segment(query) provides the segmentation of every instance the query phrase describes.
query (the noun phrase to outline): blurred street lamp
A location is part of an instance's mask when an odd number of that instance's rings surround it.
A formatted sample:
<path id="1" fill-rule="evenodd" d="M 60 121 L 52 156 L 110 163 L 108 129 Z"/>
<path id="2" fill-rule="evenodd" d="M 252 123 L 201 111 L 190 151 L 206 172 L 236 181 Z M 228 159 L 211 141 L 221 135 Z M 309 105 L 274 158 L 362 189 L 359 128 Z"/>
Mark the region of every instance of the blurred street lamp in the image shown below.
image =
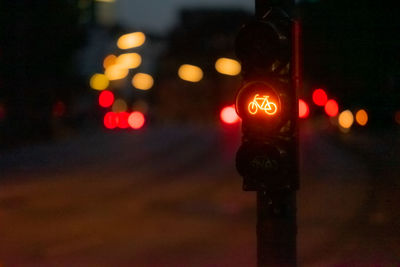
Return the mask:
<path id="1" fill-rule="evenodd" d="M 340 127 L 347 129 L 351 127 L 353 125 L 354 121 L 354 117 L 351 111 L 350 110 L 346 110 L 342 112 L 341 112 L 338 118 L 338 120 Z"/>
<path id="2" fill-rule="evenodd" d="M 128 69 L 124 68 L 117 64 L 116 64 L 109 67 L 105 70 L 105 76 L 110 80 L 117 80 L 125 78 L 128 74 Z"/>
<path id="3" fill-rule="evenodd" d="M 92 89 L 99 90 L 103 90 L 107 88 L 109 84 L 109 80 L 106 75 L 100 74 L 95 74 L 91 77 L 90 82 L 90 86 Z"/>
<path id="4" fill-rule="evenodd" d="M 299 100 L 299 118 L 305 119 L 306 118 L 309 116 L 309 109 L 308 105 L 304 100 L 300 99 Z"/>
<path id="5" fill-rule="evenodd" d="M 112 92 L 105 90 L 100 93 L 98 101 L 100 106 L 106 108 L 112 106 L 112 105 L 114 101 L 114 94 Z"/>
<path id="6" fill-rule="evenodd" d="M 116 99 L 112 106 L 112 111 L 115 112 L 123 112 L 127 110 L 127 103 L 122 99 Z"/>
<path id="7" fill-rule="evenodd" d="M 133 32 L 135 33 L 131 33 L 123 35 L 118 39 L 117 44 L 118 48 L 123 49 L 128 49 L 138 47 L 144 44 L 146 37 L 144 33 L 142 32 Z"/>
<path id="8" fill-rule="evenodd" d="M 116 61 L 117 57 L 115 55 L 111 54 L 107 56 L 106 56 L 103 62 L 103 66 L 105 70 L 106 69 L 112 65 L 116 64 Z"/>
<path id="9" fill-rule="evenodd" d="M 233 59 L 225 58 L 219 58 L 216 62 L 215 64 L 215 68 L 219 73 L 227 75 L 232 76 L 238 75 L 241 71 L 241 66 L 239 62 Z"/>
<path id="10" fill-rule="evenodd" d="M 142 128 L 145 123 L 145 119 L 144 114 L 138 111 L 135 111 L 131 113 L 128 118 L 128 123 L 130 127 L 134 129 L 138 129 Z"/>
<path id="11" fill-rule="evenodd" d="M 143 90 L 148 90 L 153 86 L 154 82 L 153 78 L 151 75 L 144 73 L 139 73 L 135 74 L 132 80 L 132 84 L 136 89 Z"/>
<path id="12" fill-rule="evenodd" d="M 222 121 L 223 122 L 227 124 L 234 124 L 240 121 L 240 119 L 236 112 L 234 104 L 223 108 L 220 113 L 220 118 Z"/>
<path id="13" fill-rule="evenodd" d="M 327 115 L 331 117 L 336 117 L 339 111 L 338 103 L 335 100 L 331 99 L 327 101 L 324 108 Z"/>
<path id="14" fill-rule="evenodd" d="M 107 129 L 113 129 L 117 127 L 118 117 L 116 113 L 114 112 L 107 112 L 104 117 L 103 121 L 104 125 Z"/>
<path id="15" fill-rule="evenodd" d="M 126 54 L 121 54 L 116 60 L 115 64 L 118 65 L 123 68 L 129 69 L 133 69 L 139 67 L 142 61 L 142 60 L 141 56 L 137 53 L 124 53 Z"/>
<path id="16" fill-rule="evenodd" d="M 367 124 L 368 120 L 368 116 L 367 112 L 363 109 L 361 109 L 356 112 L 356 122 L 361 126 L 365 126 Z"/>
<path id="17" fill-rule="evenodd" d="M 148 103 L 143 100 L 137 100 L 137 101 L 133 103 L 131 108 L 135 111 L 139 111 L 143 113 L 147 113 L 149 108 Z"/>
<path id="18" fill-rule="evenodd" d="M 127 112 L 120 112 L 116 115 L 118 116 L 117 127 L 123 129 L 129 128 L 128 119 L 128 118 L 130 114 Z"/>
<path id="19" fill-rule="evenodd" d="M 203 71 L 199 67 L 192 65 L 188 64 L 184 64 L 182 65 L 181 65 L 178 71 L 178 74 L 181 79 L 186 81 L 193 82 L 199 82 L 203 77 Z"/>
<path id="20" fill-rule="evenodd" d="M 326 92 L 322 89 L 317 89 L 313 92 L 312 97 L 313 101 L 316 105 L 321 106 L 323 106 L 327 103 L 328 99 Z"/>

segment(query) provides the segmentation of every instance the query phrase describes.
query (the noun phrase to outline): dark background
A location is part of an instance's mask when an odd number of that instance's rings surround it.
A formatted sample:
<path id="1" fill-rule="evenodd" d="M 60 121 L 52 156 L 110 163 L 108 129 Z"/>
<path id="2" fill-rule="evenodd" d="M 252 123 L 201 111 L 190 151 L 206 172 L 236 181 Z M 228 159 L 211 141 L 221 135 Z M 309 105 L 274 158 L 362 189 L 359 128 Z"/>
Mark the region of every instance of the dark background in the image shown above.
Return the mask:
<path id="1" fill-rule="evenodd" d="M 200 6 L 180 7 L 175 24 L 163 31 L 105 20 L 104 13 L 112 12 L 111 3 L 91 1 L 20 1 L 0 1 L 0 70 L 0 241 L 0 264 L 7 266 L 116 266 L 250 266 L 255 264 L 255 201 L 253 193 L 241 192 L 241 180 L 234 168 L 235 153 L 240 143 L 240 123 L 229 125 L 220 120 L 221 108 L 232 105 L 241 81 L 240 76 L 225 76 L 215 71 L 214 64 L 219 57 L 235 58 L 234 39 L 241 25 L 252 17 L 252 12 L 233 6 L 210 7 Z M 301 266 L 394 266 L 400 263 L 399 230 L 400 214 L 397 208 L 400 198 L 399 143 L 400 113 L 400 20 L 396 1 L 365 1 L 321 0 L 297 2 L 295 12 L 302 22 L 303 32 L 304 86 L 299 94 L 310 106 L 310 117 L 300 120 L 301 188 L 298 195 L 299 209 L 299 262 Z M 103 73 L 102 63 L 105 55 L 125 53 L 115 45 L 120 35 L 143 30 L 147 38 L 143 47 L 131 50 L 142 54 L 143 66 L 130 72 L 126 82 L 111 82 L 109 90 L 128 103 L 129 112 L 142 105 L 147 122 L 142 129 L 105 129 L 102 116 L 111 109 L 98 106 L 99 91 L 90 88 L 89 79 L 95 73 Z M 337 118 L 328 118 L 322 108 L 313 105 L 311 95 L 315 88 L 324 88 L 329 96 L 339 102 L 339 111 L 365 109 L 370 119 L 365 127 L 354 124 L 350 130 L 343 131 L 337 124 Z M 205 77 L 198 83 L 190 83 L 179 78 L 176 72 L 181 64 L 193 64 L 202 68 Z M 128 80 L 138 71 L 153 74 L 154 86 L 148 91 L 134 91 Z M 150 12 L 149 19 L 158 20 Z"/>

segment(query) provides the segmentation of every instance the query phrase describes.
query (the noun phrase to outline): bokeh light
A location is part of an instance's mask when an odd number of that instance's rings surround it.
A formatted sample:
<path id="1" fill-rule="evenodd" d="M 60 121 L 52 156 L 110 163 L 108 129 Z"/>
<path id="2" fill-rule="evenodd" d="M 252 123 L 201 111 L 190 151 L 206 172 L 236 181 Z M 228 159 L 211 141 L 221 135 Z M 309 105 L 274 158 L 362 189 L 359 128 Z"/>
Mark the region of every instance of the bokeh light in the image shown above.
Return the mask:
<path id="1" fill-rule="evenodd" d="M 146 113 L 148 112 L 149 106 L 147 102 L 143 100 L 138 100 L 132 104 L 132 110 L 137 111 L 139 111 L 145 114 Z"/>
<path id="2" fill-rule="evenodd" d="M 136 73 L 132 79 L 132 85 L 136 88 L 142 90 L 148 90 L 153 86 L 154 82 L 153 78 L 151 75 L 144 73 Z"/>
<path id="3" fill-rule="evenodd" d="M 118 39 L 117 44 L 118 48 L 123 49 L 128 49 L 138 47 L 144 44 L 146 37 L 144 33 L 142 32 L 133 32 L 135 33 L 131 33 L 123 35 Z"/>
<path id="4" fill-rule="evenodd" d="M 120 129 L 124 129 L 129 128 L 128 119 L 128 118 L 130 114 L 127 112 L 120 112 L 116 115 L 118 116 L 117 123 L 117 127 L 122 128 Z"/>
<path id="5" fill-rule="evenodd" d="M 122 99 L 116 99 L 113 104 L 112 107 L 112 111 L 115 112 L 123 112 L 127 110 L 127 103 Z"/>
<path id="6" fill-rule="evenodd" d="M 199 82 L 203 77 L 203 71 L 199 67 L 192 65 L 188 64 L 184 64 L 182 65 L 181 65 L 178 71 L 178 74 L 181 79 L 186 81 L 193 82 Z"/>
<path id="7" fill-rule="evenodd" d="M 308 104 L 304 101 L 305 100 L 299 99 L 299 118 L 303 118 L 303 119 L 308 117 L 309 115 L 309 108 Z"/>
<path id="8" fill-rule="evenodd" d="M 64 102 L 60 101 L 58 101 L 53 105 L 52 114 L 55 117 L 61 117 L 65 114 L 66 110 L 66 106 Z"/>
<path id="9" fill-rule="evenodd" d="M 107 90 L 105 90 L 100 93 L 98 101 L 100 106 L 106 108 L 112 106 L 112 105 L 114 101 L 114 94 L 111 92 Z"/>
<path id="10" fill-rule="evenodd" d="M 222 121 L 223 122 L 227 124 L 232 124 L 237 123 L 240 119 L 236 112 L 234 105 L 232 105 L 223 108 L 220 113 L 220 118 Z"/>
<path id="11" fill-rule="evenodd" d="M 128 123 L 130 127 L 134 129 L 138 129 L 142 128 L 145 123 L 145 119 L 144 114 L 138 111 L 135 111 L 131 113 L 128 118 Z"/>
<path id="12" fill-rule="evenodd" d="M 114 112 L 107 112 L 104 117 L 103 123 L 104 121 L 104 126 L 108 129 L 113 129 L 117 127 L 117 120 L 118 122 L 117 114 Z"/>
<path id="13" fill-rule="evenodd" d="M 128 69 L 133 69 L 139 67 L 142 61 L 142 60 L 141 56 L 137 53 L 126 53 L 118 56 L 115 64 L 120 66 L 121 68 Z"/>
<path id="14" fill-rule="evenodd" d="M 106 89 L 109 85 L 109 80 L 106 75 L 102 74 L 99 74 L 97 73 L 93 75 L 90 80 L 90 87 L 93 89 L 98 90 L 102 90 Z"/>
<path id="15" fill-rule="evenodd" d="M 335 100 L 331 99 L 327 101 L 325 105 L 325 111 L 328 116 L 332 117 L 337 116 L 338 112 L 339 112 L 339 108 L 338 104 Z"/>
<path id="16" fill-rule="evenodd" d="M 108 79 L 111 80 L 117 80 L 125 78 L 128 74 L 128 69 L 124 68 L 117 64 L 113 65 L 112 65 L 105 70 L 105 74 Z"/>
<path id="17" fill-rule="evenodd" d="M 103 62 L 103 66 L 105 70 L 106 69 L 111 66 L 117 63 L 116 62 L 117 57 L 115 55 L 111 54 L 107 56 L 106 56 Z"/>
<path id="18" fill-rule="evenodd" d="M 328 99 L 326 92 L 322 89 L 317 89 L 313 92 L 312 97 L 313 101 L 316 105 L 321 106 L 323 106 L 327 103 Z"/>
<path id="19" fill-rule="evenodd" d="M 397 111 L 395 114 L 395 122 L 398 124 L 400 124 L 400 111 Z"/>
<path id="20" fill-rule="evenodd" d="M 367 112 L 363 109 L 361 109 L 356 112 L 356 121 L 359 125 L 364 126 L 367 124 L 368 120 L 368 116 Z"/>
<path id="21" fill-rule="evenodd" d="M 351 127 L 353 125 L 354 121 L 354 117 L 351 111 L 350 110 L 346 110 L 342 112 L 341 112 L 338 118 L 338 122 L 340 126 L 341 127 L 347 129 Z"/>
<path id="22" fill-rule="evenodd" d="M 239 62 L 233 59 L 225 58 L 220 58 L 216 61 L 215 66 L 215 68 L 219 73 L 232 76 L 238 75 L 241 71 L 241 66 Z"/>

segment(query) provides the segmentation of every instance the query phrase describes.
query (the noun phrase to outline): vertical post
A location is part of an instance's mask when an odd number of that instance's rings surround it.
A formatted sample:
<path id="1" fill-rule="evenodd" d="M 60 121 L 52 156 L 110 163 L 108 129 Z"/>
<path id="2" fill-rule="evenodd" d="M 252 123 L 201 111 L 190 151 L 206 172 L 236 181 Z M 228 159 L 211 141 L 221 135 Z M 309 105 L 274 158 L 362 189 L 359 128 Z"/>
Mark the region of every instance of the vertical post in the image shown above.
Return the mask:
<path id="1" fill-rule="evenodd" d="M 273 192 L 257 191 L 257 261 L 259 267 L 274 266 L 289 267 L 296 266 L 296 236 L 297 232 L 296 215 L 296 191 Z"/>
<path id="2" fill-rule="evenodd" d="M 257 191 L 257 263 L 258 267 L 274 266 L 289 267 L 297 265 L 297 252 L 296 240 L 297 232 L 296 209 L 296 189 L 292 188 L 286 190 L 274 191 Z M 300 31 L 299 24 L 294 21 L 293 32 L 293 48 L 292 67 L 293 89 L 297 91 L 300 87 L 300 76 L 301 78 L 299 37 Z M 287 11 L 293 11 L 288 9 L 292 9 L 294 0 L 255 0 L 256 18 L 261 19 L 270 7 L 279 6 L 283 8 Z M 296 176 L 298 175 L 297 157 L 294 163 L 293 169 L 289 173 Z M 293 156 L 297 156 L 297 147 Z M 294 145 L 297 146 L 297 139 Z"/>

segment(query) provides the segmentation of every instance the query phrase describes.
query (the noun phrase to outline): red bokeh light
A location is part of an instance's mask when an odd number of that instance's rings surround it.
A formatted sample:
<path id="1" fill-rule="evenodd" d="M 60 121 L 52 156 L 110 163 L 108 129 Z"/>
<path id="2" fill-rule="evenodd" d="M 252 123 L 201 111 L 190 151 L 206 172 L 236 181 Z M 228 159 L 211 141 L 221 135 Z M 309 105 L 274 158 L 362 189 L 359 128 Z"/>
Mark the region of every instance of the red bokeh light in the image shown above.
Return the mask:
<path id="1" fill-rule="evenodd" d="M 113 129 L 117 127 L 118 121 L 118 115 L 116 113 L 112 112 L 107 112 L 104 117 L 104 126 L 108 129 Z"/>
<path id="2" fill-rule="evenodd" d="M 328 116 L 333 117 L 337 116 L 338 112 L 339 112 L 339 108 L 338 104 L 335 100 L 331 99 L 327 101 L 325 105 L 325 111 Z"/>
<path id="3" fill-rule="evenodd" d="M 313 92 L 312 97 L 313 101 L 316 105 L 321 106 L 323 106 L 327 103 L 328 99 L 326 92 L 322 89 L 317 89 Z"/>
<path id="4" fill-rule="evenodd" d="M 66 106 L 62 101 L 58 101 L 53 105 L 52 114 L 55 117 L 61 117 L 65 114 L 66 110 Z"/>
<path id="5" fill-rule="evenodd" d="M 135 111 L 131 113 L 128 118 L 128 123 L 130 127 L 134 129 L 138 129 L 142 128 L 145 123 L 145 119 L 144 114 L 138 111 Z"/>
<path id="6" fill-rule="evenodd" d="M 99 97 L 98 101 L 100 106 L 106 108 L 106 107 L 110 107 L 113 104 L 114 100 L 114 94 L 112 92 L 108 91 L 102 91 L 99 96 Z"/>
<path id="7" fill-rule="evenodd" d="M 128 118 L 130 114 L 127 112 L 119 112 L 118 115 L 117 122 L 117 126 L 122 129 L 125 129 L 129 127 L 128 120 Z"/>
<path id="8" fill-rule="evenodd" d="M 304 100 L 300 99 L 299 100 L 299 118 L 307 118 L 309 115 L 309 109 L 308 105 Z"/>
<path id="9" fill-rule="evenodd" d="M 234 105 L 232 105 L 223 108 L 220 113 L 220 118 L 224 123 L 228 124 L 232 124 L 237 123 L 240 119 L 237 114 L 235 109 Z"/>

